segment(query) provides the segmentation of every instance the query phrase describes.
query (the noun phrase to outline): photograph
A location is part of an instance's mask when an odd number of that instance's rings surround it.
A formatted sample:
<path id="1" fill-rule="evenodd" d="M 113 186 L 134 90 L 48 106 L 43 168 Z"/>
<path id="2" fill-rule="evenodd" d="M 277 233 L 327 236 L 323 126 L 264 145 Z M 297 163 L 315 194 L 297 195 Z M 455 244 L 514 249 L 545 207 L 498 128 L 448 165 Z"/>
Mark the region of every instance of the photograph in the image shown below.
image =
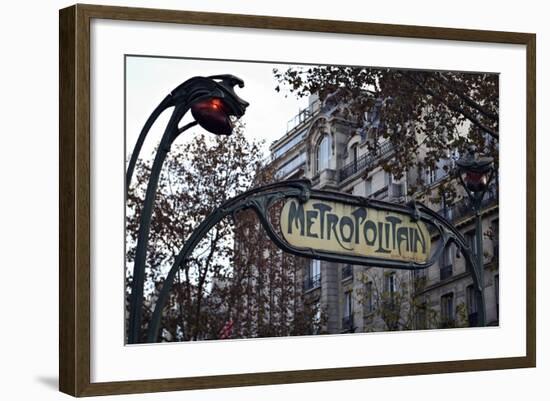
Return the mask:
<path id="1" fill-rule="evenodd" d="M 451 388 L 479 388 L 488 370 L 496 378 L 505 371 L 537 367 L 536 260 L 536 34 L 523 24 L 470 24 L 435 19 L 416 24 L 393 17 L 394 9 L 386 19 L 337 15 L 333 6 L 315 17 L 309 8 L 294 17 L 287 6 L 276 13 L 238 13 L 213 7 L 211 11 L 163 9 L 76 4 L 59 11 L 59 286 L 59 390 L 74 396 L 92 396 L 277 385 L 323 382 L 346 383 L 336 394 L 349 393 L 352 380 L 370 379 L 368 394 L 387 394 L 387 380 L 404 385 L 400 396 L 439 394 Z M 462 385 L 448 385 L 447 376 L 469 377 Z M 279 391 L 261 395 L 281 398 Z M 434 391 L 425 393 L 425 379 Z"/>
<path id="2" fill-rule="evenodd" d="M 125 294 L 125 344 L 256 339 L 386 332 L 459 329 L 478 330 L 499 324 L 499 72 L 435 70 L 372 66 L 304 64 L 280 61 L 207 59 L 128 54 L 124 56 L 125 202 Z"/>

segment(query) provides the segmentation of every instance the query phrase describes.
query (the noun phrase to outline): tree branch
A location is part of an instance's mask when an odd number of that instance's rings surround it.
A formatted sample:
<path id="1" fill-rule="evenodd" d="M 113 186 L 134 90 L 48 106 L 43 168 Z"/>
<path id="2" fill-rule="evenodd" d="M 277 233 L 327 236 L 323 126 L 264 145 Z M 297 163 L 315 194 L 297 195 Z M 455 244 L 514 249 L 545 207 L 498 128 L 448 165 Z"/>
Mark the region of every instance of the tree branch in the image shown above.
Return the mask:
<path id="1" fill-rule="evenodd" d="M 476 126 L 482 130 L 487 133 L 496 140 L 498 140 L 499 136 L 497 132 L 490 128 L 485 125 L 476 118 L 470 113 L 463 108 L 454 105 L 447 102 L 440 96 L 435 93 L 424 85 L 418 80 L 411 75 L 401 70 L 402 75 L 407 78 L 415 84 L 421 89 L 428 94 L 436 99 L 440 101 L 453 111 L 461 114 L 474 124 Z"/>
<path id="2" fill-rule="evenodd" d="M 455 86 L 450 83 L 448 78 L 439 73 L 433 74 L 433 78 L 447 88 L 451 92 L 455 94 L 465 102 L 466 104 L 480 112 L 482 114 L 498 123 L 499 117 L 498 115 L 487 110 L 468 96 L 459 90 Z"/>

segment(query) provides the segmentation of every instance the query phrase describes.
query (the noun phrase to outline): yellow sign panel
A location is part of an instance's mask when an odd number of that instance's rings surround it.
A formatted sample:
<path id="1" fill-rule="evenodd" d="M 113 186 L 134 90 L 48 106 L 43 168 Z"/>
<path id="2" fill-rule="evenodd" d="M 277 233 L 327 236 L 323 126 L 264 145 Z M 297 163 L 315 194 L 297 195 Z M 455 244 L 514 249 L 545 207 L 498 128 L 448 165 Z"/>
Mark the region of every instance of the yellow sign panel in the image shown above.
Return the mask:
<path id="1" fill-rule="evenodd" d="M 384 259 L 420 263 L 427 262 L 430 255 L 431 237 L 425 224 L 421 221 L 413 221 L 409 215 L 331 201 L 311 199 L 304 203 L 300 203 L 296 198 L 289 198 L 284 205 L 281 214 L 281 229 L 284 239 L 293 246 L 346 255 L 373 257 Z"/>

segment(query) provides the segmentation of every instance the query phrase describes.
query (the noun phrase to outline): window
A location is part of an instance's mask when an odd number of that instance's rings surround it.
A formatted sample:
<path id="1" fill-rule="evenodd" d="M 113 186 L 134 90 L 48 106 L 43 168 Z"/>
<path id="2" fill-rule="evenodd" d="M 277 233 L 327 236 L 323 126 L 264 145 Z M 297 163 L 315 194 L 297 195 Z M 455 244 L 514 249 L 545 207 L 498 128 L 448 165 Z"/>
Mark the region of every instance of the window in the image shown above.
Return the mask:
<path id="1" fill-rule="evenodd" d="M 345 291 L 344 302 L 344 314 L 343 312 L 344 317 L 350 317 L 352 314 L 352 293 L 351 291 L 347 291 L 346 293 Z"/>
<path id="2" fill-rule="evenodd" d="M 392 177 L 390 173 L 385 171 L 382 172 L 384 181 L 384 187 L 388 187 L 390 185 L 391 181 L 391 177 Z"/>
<path id="3" fill-rule="evenodd" d="M 434 169 L 430 167 L 428 167 L 425 172 L 426 176 L 425 181 L 426 179 L 426 184 L 429 185 L 435 182 L 436 180 L 436 169 Z"/>
<path id="4" fill-rule="evenodd" d="M 306 153 L 302 153 L 300 154 L 281 166 L 276 174 L 277 178 L 280 178 L 285 176 L 292 172 L 304 164 L 305 164 L 306 160 Z"/>
<path id="5" fill-rule="evenodd" d="M 388 188 L 390 180 L 390 174 L 383 170 L 379 170 L 372 174 L 370 178 L 370 184 L 371 182 L 370 188 L 369 195 L 373 196 L 377 199 L 384 198 L 388 196 Z"/>
<path id="6" fill-rule="evenodd" d="M 356 165 L 357 167 L 358 157 L 358 147 L 356 143 L 351 149 L 351 160 L 355 167 Z"/>
<path id="7" fill-rule="evenodd" d="M 446 191 L 441 194 L 440 211 L 439 213 L 444 217 L 449 220 L 453 220 L 453 206 L 451 200 L 449 199 L 449 195 Z"/>
<path id="8" fill-rule="evenodd" d="M 453 250 L 451 245 L 448 245 L 443 251 L 439 262 L 440 266 L 440 280 L 444 280 L 452 276 L 453 272 Z"/>
<path id="9" fill-rule="evenodd" d="M 367 282 L 365 286 L 365 312 L 370 313 L 374 311 L 374 299 L 373 286 L 373 282 Z"/>
<path id="10" fill-rule="evenodd" d="M 291 150 L 303 140 L 306 136 L 307 131 L 305 130 L 298 134 L 293 138 L 285 144 L 279 148 L 273 151 L 272 156 L 273 160 L 280 157 L 286 153 L 287 152 Z"/>
<path id="11" fill-rule="evenodd" d="M 304 290 L 309 290 L 320 287 L 321 283 L 321 265 L 320 260 L 312 259 L 308 270 L 307 275 L 304 282 Z"/>
<path id="12" fill-rule="evenodd" d="M 389 310 L 394 310 L 396 307 L 396 294 L 397 290 L 396 273 L 392 272 L 385 276 L 385 283 L 384 306 Z"/>
<path id="13" fill-rule="evenodd" d="M 342 322 L 342 331 L 353 332 L 354 330 L 353 319 L 352 296 L 352 291 L 347 291 L 344 295 L 344 306 Z"/>
<path id="14" fill-rule="evenodd" d="M 442 328 L 452 327 L 454 323 L 454 316 L 453 297 L 453 293 L 449 293 L 441 296 L 441 324 Z"/>
<path id="15" fill-rule="evenodd" d="M 399 198 L 405 196 L 405 178 L 403 175 L 400 179 L 396 179 L 393 175 L 391 175 L 390 184 L 390 197 L 397 198 Z"/>
<path id="16" fill-rule="evenodd" d="M 393 272 L 386 275 L 386 292 L 387 292 L 389 296 L 393 298 L 395 294 L 397 289 L 396 276 L 395 272 Z"/>
<path id="17" fill-rule="evenodd" d="M 452 161 L 446 158 L 442 158 L 444 159 L 440 159 L 434 167 L 427 167 L 425 171 L 425 180 L 427 185 L 430 185 L 436 183 L 447 175 L 450 167 L 452 166 Z"/>
<path id="18" fill-rule="evenodd" d="M 317 173 L 329 167 L 329 163 L 331 156 L 331 139 L 329 134 L 325 134 L 322 139 L 319 143 L 317 149 Z"/>
<path id="19" fill-rule="evenodd" d="M 372 179 L 370 178 L 365 180 L 365 196 L 368 197 L 372 194 Z"/>
<path id="20" fill-rule="evenodd" d="M 477 308 L 477 295 L 475 289 L 473 285 L 469 285 L 466 290 L 468 317 L 469 327 L 473 327 L 477 326 L 478 319 Z"/>
<path id="21" fill-rule="evenodd" d="M 345 280 L 353 277 L 353 267 L 351 264 L 347 264 L 342 267 L 342 280 Z"/>
<path id="22" fill-rule="evenodd" d="M 467 232 L 466 231 L 465 237 L 466 241 L 470 248 L 474 256 L 477 255 L 477 249 L 476 232 L 475 230 L 471 230 Z"/>
<path id="23" fill-rule="evenodd" d="M 321 269 L 320 260 L 315 259 L 313 260 L 312 261 L 310 267 L 310 277 L 315 277 L 320 275 Z"/>

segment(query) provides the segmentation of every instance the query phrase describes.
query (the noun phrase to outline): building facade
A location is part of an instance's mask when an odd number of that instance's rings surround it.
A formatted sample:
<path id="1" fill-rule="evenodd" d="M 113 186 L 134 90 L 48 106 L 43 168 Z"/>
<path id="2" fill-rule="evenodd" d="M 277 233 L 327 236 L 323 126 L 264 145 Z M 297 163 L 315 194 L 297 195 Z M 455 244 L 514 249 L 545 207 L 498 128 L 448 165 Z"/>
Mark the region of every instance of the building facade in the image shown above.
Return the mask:
<path id="1" fill-rule="evenodd" d="M 465 197 L 457 202 L 435 201 L 430 196 L 442 183 L 453 184 L 453 180 L 449 173 L 454 166 L 454 158 L 443 159 L 435 169 L 427 171 L 408 171 L 399 179 L 383 169 L 384 162 L 394 157 L 392 144 L 381 135 L 384 125 L 377 110 L 381 102 L 377 101 L 371 113 L 357 117 L 352 113 L 335 93 L 322 102 L 315 96 L 310 97 L 309 106 L 289 121 L 287 132 L 272 144 L 270 165 L 275 167 L 277 180 L 308 178 L 315 188 L 337 191 L 391 202 L 404 203 L 413 198 L 422 202 L 450 220 L 465 236 L 475 251 L 475 216 L 469 206 L 469 200 Z M 417 272 L 351 265 L 313 260 L 303 269 L 301 279 L 305 296 L 309 302 L 319 305 L 323 313 L 321 333 L 341 333 L 476 326 L 478 317 L 471 275 L 467 272 L 463 257 L 458 256 L 454 246 L 449 246 L 437 263 L 426 269 Z M 498 234 L 498 186 L 493 184 L 483 200 L 481 213 L 483 217 L 484 289 L 487 325 L 498 325 L 499 315 Z M 410 193 L 420 179 L 427 185 L 429 191 Z M 439 239 L 433 233 L 432 242 L 435 248 Z"/>

